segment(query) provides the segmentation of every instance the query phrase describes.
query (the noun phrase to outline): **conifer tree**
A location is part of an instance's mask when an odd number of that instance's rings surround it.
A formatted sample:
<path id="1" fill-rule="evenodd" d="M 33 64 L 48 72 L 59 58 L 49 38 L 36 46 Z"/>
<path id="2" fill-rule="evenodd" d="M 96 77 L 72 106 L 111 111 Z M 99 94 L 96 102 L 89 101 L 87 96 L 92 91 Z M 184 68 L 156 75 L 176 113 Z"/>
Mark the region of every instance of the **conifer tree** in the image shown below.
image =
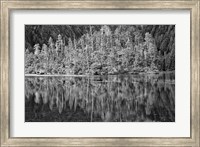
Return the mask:
<path id="1" fill-rule="evenodd" d="M 39 44 L 35 44 L 34 47 L 34 53 L 35 55 L 39 55 L 40 53 L 40 45 Z"/>

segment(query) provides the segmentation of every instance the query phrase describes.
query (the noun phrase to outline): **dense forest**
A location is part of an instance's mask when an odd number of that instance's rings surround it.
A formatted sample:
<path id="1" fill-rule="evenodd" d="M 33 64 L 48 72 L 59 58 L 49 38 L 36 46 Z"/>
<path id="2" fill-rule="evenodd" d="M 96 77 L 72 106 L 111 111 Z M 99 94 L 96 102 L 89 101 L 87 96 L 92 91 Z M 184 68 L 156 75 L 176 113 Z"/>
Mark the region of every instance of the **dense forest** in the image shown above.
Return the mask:
<path id="1" fill-rule="evenodd" d="M 175 25 L 25 25 L 25 74 L 54 74 L 87 75 L 85 74 L 94 75 L 122 74 L 127 73 L 131 74 L 142 73 L 154 73 L 162 71 L 175 71 Z"/>

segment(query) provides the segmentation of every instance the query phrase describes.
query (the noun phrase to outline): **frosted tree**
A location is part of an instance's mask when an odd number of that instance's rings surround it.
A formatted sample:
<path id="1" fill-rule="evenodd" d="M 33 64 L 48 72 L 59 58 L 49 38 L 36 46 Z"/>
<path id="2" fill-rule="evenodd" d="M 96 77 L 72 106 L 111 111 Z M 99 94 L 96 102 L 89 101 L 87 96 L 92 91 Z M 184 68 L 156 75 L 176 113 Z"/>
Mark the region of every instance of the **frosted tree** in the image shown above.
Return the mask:
<path id="1" fill-rule="evenodd" d="M 142 43 L 143 42 L 143 38 L 141 32 L 138 30 L 134 32 L 135 38 L 134 38 L 136 46 L 137 45 L 138 45 Z"/>
<path id="2" fill-rule="evenodd" d="M 50 37 L 48 41 L 49 51 L 51 53 L 53 53 L 55 46 L 54 42 L 53 41 L 52 37 Z"/>
<path id="3" fill-rule="evenodd" d="M 64 43 L 62 39 L 62 37 L 59 33 L 56 43 L 56 51 L 58 56 L 62 55 L 64 50 Z"/>
<path id="4" fill-rule="evenodd" d="M 47 56 L 48 54 L 48 48 L 46 44 L 43 44 L 42 49 L 42 53 Z"/>
<path id="5" fill-rule="evenodd" d="M 35 44 L 34 47 L 34 53 L 35 55 L 39 55 L 40 53 L 40 45 L 39 44 Z"/>
<path id="6" fill-rule="evenodd" d="M 156 48 L 155 40 L 152 36 L 152 35 L 147 32 L 146 34 L 145 32 L 145 39 L 144 37 L 145 42 L 145 44 L 144 42 L 146 48 L 145 53 L 145 59 L 147 66 L 149 66 L 154 69 L 156 68 L 154 63 L 156 54 L 157 46 Z"/>
<path id="7" fill-rule="evenodd" d="M 49 65 L 49 57 L 48 48 L 46 44 L 43 44 L 42 49 L 41 55 L 44 56 L 42 58 L 43 62 L 43 66 L 47 74 L 48 71 Z"/>

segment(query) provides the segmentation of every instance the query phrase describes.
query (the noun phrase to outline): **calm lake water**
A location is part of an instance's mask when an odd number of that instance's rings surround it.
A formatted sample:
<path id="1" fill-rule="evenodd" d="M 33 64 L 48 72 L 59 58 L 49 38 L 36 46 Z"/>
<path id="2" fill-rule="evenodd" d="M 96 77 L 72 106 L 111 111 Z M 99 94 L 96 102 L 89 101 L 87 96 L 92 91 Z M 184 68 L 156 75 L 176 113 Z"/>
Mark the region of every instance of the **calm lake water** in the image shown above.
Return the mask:
<path id="1" fill-rule="evenodd" d="M 25 121 L 28 122 L 175 122 L 175 74 L 158 74 L 156 75 L 150 75 L 104 76 L 82 77 L 25 77 Z"/>

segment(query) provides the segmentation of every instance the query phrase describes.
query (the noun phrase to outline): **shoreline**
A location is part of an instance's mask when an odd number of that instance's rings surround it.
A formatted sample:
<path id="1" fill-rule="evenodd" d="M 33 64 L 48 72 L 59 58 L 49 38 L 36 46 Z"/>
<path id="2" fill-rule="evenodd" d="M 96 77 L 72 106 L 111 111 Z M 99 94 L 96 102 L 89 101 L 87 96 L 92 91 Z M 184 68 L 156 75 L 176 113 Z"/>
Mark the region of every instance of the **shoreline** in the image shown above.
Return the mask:
<path id="1" fill-rule="evenodd" d="M 127 75 L 146 75 L 144 74 L 148 75 L 155 74 L 155 75 L 162 74 L 167 74 L 174 73 L 175 75 L 175 71 L 162 71 L 158 72 L 151 72 L 153 73 L 149 72 L 145 72 L 133 73 L 117 74 L 113 74 L 101 75 L 66 75 L 58 74 L 52 75 L 54 74 L 49 75 L 45 74 L 41 75 L 43 74 L 39 75 L 41 74 L 25 74 L 25 77 L 63 77 L 61 76 L 66 77 L 82 77 L 97 76 L 112 76 Z"/>
<path id="2" fill-rule="evenodd" d="M 90 75 L 63 75 L 59 74 L 53 75 L 48 75 L 42 74 L 44 75 L 34 74 L 25 74 L 25 78 L 26 76 L 29 77 L 27 76 L 32 77 L 30 76 L 37 77 L 57 77 L 61 76 L 66 77 L 86 77 Z"/>

